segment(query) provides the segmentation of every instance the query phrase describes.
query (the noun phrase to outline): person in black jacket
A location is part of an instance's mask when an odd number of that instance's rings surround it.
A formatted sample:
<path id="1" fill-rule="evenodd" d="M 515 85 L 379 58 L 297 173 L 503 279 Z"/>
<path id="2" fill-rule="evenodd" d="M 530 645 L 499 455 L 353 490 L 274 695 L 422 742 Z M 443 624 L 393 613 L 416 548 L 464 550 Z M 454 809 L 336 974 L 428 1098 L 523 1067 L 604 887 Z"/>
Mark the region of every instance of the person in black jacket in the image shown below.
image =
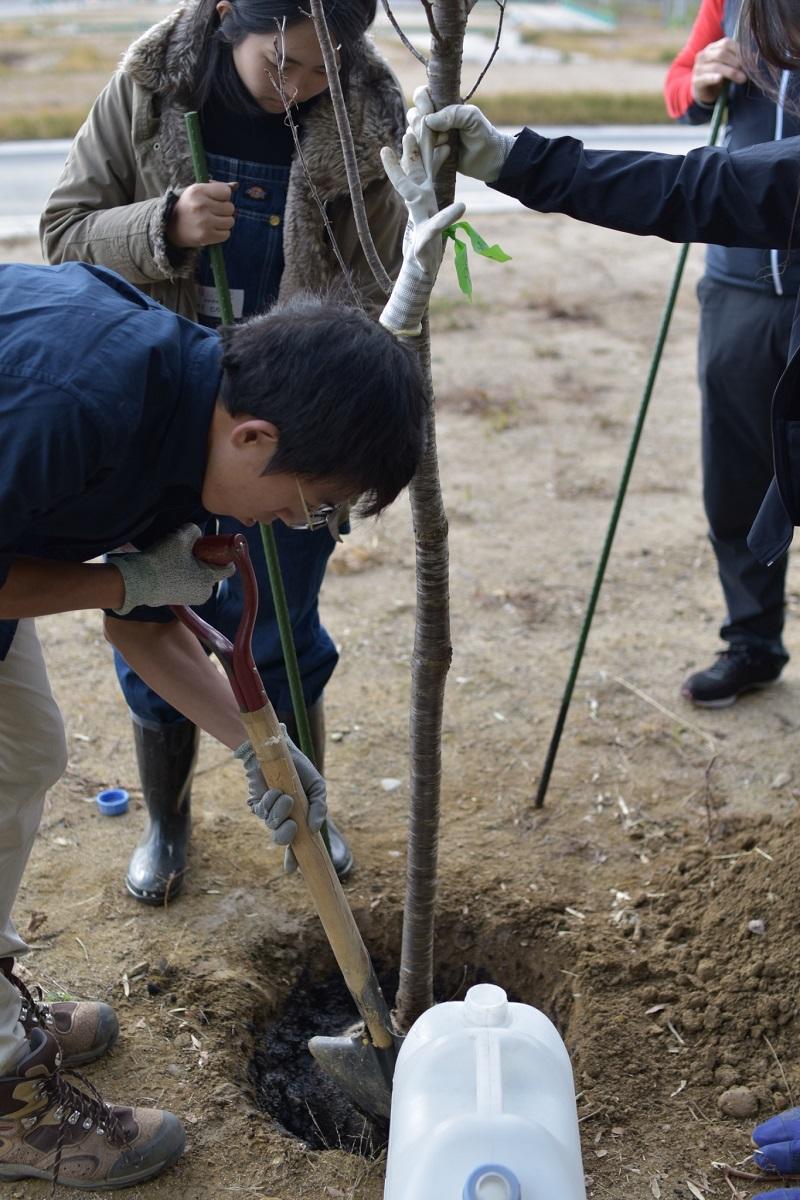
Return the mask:
<path id="1" fill-rule="evenodd" d="M 706 251 L 706 269 L 697 289 L 700 306 L 698 377 L 702 400 L 702 465 L 704 506 L 727 612 L 719 634 L 727 646 L 707 669 L 693 672 L 684 682 L 681 694 L 696 705 L 717 708 L 733 704 L 740 694 L 776 681 L 789 658 L 782 640 L 785 606 L 786 557 L 770 569 L 757 561 L 747 547 L 746 537 L 772 475 L 770 400 L 786 362 L 794 308 L 800 286 L 800 254 L 712 245 Z M 691 125 L 709 121 L 724 82 L 728 80 L 726 148 L 736 149 L 800 134 L 800 120 L 793 114 L 798 94 L 798 74 L 782 71 L 776 98 L 768 95 L 746 74 L 736 28 L 742 0 L 703 0 L 690 36 L 669 69 L 663 90 L 670 115 Z"/>
<path id="2" fill-rule="evenodd" d="M 475 105 L 454 105 L 434 113 L 426 89 L 418 89 L 409 118 L 413 130 L 424 124 L 439 135 L 457 131 L 459 139 L 459 170 L 541 212 L 558 212 L 589 223 L 639 235 L 654 235 L 680 244 L 686 241 L 789 251 L 800 232 L 800 137 L 734 151 L 703 146 L 683 156 L 637 151 L 588 150 L 572 137 L 548 139 L 527 128 L 514 137 L 494 128 Z M 788 361 L 773 398 L 772 427 L 775 472 L 747 540 L 751 551 L 768 566 L 785 556 L 800 516 L 800 318 L 795 310 Z M 800 1 L 798 5 L 798 52 L 800 56 Z"/>

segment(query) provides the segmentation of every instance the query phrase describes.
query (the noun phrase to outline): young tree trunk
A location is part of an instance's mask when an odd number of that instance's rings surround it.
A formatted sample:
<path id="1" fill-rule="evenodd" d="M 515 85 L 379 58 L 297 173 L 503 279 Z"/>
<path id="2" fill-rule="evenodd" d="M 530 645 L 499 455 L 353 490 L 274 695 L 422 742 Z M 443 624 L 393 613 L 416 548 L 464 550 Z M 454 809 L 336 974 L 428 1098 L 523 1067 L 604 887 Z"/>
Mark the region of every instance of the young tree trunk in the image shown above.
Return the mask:
<path id="1" fill-rule="evenodd" d="M 410 714 L 410 774 L 411 788 L 406 889 L 399 984 L 395 1016 L 400 1031 L 405 1031 L 419 1015 L 433 1004 L 433 959 L 441 773 L 441 731 L 445 684 L 452 655 L 449 618 L 448 527 L 441 492 L 436 445 L 435 404 L 430 367 L 430 342 L 427 320 L 417 348 L 428 384 L 428 448 L 410 488 L 416 550 L 417 601 Z M 432 31 L 429 85 L 436 108 L 460 101 L 461 60 L 467 13 L 464 0 L 435 0 L 429 5 L 424 1 Z M 440 206 L 453 201 L 456 166 L 454 155 L 443 167 L 437 188 Z"/>
<path id="2" fill-rule="evenodd" d="M 411 790 L 406 892 L 399 985 L 395 1017 L 402 1031 L 433 1003 L 433 957 L 441 771 L 441 730 L 445 683 L 452 655 L 449 620 L 448 529 L 439 480 L 428 320 L 416 347 L 427 383 L 428 409 L 428 446 L 410 489 L 416 553 L 416 621 L 413 653 L 410 716 L 410 770 Z M 459 102 L 462 47 L 470 0 L 422 0 L 433 37 L 428 68 L 430 91 L 437 107 Z M 352 202 L 357 216 L 360 241 L 378 279 L 383 282 L 367 224 L 343 96 L 336 77 L 335 56 L 321 0 L 310 0 L 311 12 L 323 51 L 345 157 Z M 457 163 L 454 156 L 445 163 L 436 186 L 440 207 L 453 201 Z M 383 0 L 394 26 L 399 29 L 387 1 Z"/>

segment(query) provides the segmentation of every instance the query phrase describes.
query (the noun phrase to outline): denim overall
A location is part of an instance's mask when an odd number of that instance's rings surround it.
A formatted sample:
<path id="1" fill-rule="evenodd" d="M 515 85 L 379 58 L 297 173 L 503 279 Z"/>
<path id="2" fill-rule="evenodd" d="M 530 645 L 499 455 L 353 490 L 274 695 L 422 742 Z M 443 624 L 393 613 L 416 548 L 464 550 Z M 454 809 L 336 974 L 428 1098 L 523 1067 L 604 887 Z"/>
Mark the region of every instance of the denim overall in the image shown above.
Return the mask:
<path id="1" fill-rule="evenodd" d="M 289 167 L 250 162 L 211 153 L 207 154 L 210 177 L 225 182 L 239 181 L 234 193 L 235 221 L 229 240 L 222 245 L 235 316 L 239 320 L 263 310 L 276 300 L 284 263 L 282 237 Z M 327 528 L 315 531 L 293 531 L 277 520 L 273 525 L 306 702 L 310 706 L 319 698 L 339 658 L 331 639 L 319 620 L 318 595 L 334 542 Z M 291 701 L 258 525 L 248 529 L 229 517 L 218 520 L 220 534 L 244 533 L 260 585 L 260 600 L 253 638 L 254 659 L 272 704 L 279 714 L 291 714 Z M 115 666 L 128 706 L 143 725 L 153 727 L 185 720 L 180 713 L 153 692 L 115 651 Z M 214 596 L 196 611 L 233 641 L 244 602 L 238 574 L 220 584 Z M 220 323 L 208 252 L 200 255 L 197 274 L 199 322 L 212 327 Z"/>

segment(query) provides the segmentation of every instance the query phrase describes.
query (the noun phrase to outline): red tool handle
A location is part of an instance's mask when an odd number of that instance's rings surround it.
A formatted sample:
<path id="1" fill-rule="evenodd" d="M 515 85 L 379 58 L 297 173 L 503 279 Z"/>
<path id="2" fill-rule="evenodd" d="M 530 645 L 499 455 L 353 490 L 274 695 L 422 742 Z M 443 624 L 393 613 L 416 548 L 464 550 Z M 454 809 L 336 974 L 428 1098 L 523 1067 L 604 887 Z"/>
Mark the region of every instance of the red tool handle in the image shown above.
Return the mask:
<path id="1" fill-rule="evenodd" d="M 252 637 L 258 605 L 258 588 L 246 541 L 241 533 L 225 536 L 210 536 L 198 539 L 193 548 L 193 555 L 202 561 L 216 565 L 234 564 L 238 570 L 242 584 L 244 601 L 242 613 L 233 644 L 222 634 L 187 606 L 172 606 L 172 611 L 220 661 L 228 677 L 241 712 L 258 712 L 266 703 L 266 695 L 252 656 Z"/>

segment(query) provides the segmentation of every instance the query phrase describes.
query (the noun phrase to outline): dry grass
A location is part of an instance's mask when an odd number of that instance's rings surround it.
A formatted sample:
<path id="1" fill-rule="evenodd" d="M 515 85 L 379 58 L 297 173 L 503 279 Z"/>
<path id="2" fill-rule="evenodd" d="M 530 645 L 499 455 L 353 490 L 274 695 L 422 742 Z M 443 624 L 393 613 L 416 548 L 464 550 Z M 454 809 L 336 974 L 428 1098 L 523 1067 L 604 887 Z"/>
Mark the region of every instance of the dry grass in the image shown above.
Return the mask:
<path id="1" fill-rule="evenodd" d="M 59 108 L 43 107 L 11 112 L 0 113 L 0 141 L 64 138 L 72 137 L 82 124 L 88 111 L 88 106 L 84 108 Z"/>
<path id="2" fill-rule="evenodd" d="M 628 31 L 608 33 L 574 32 L 523 28 L 520 32 L 521 40 L 525 43 L 559 51 L 567 58 L 578 55 L 600 60 L 619 60 L 668 66 L 686 41 L 686 31 L 654 31 L 652 36 Z"/>
<path id="3" fill-rule="evenodd" d="M 616 93 L 589 91 L 550 93 L 532 91 L 477 95 L 475 99 L 488 118 L 498 124 L 519 125 L 562 125 L 643 124 L 670 123 L 661 93 Z"/>

